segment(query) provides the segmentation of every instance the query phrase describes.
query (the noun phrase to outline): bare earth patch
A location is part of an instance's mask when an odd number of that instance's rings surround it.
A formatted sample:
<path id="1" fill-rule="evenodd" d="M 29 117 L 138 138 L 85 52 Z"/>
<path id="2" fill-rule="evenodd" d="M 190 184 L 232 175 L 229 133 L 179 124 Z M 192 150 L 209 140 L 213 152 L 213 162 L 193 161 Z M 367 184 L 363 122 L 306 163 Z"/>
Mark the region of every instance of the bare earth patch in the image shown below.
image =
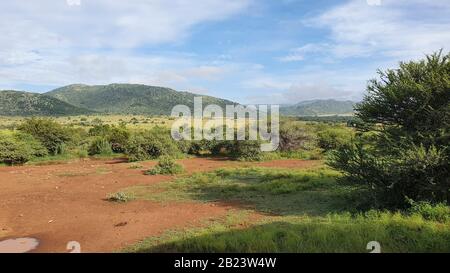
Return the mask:
<path id="1" fill-rule="evenodd" d="M 180 228 L 198 225 L 203 221 L 225 216 L 231 210 L 238 209 L 230 205 L 222 205 L 211 203 L 161 203 L 139 200 L 121 204 L 105 201 L 106 196 L 126 187 L 166 182 L 174 178 L 167 176 L 145 176 L 142 171 L 156 164 L 152 162 L 142 163 L 143 169 L 130 169 L 131 164 L 118 160 L 83 160 L 71 162 L 67 164 L 40 166 L 0 167 L 0 241 L 13 238 L 26 237 L 37 238 L 41 244 L 32 252 L 68 252 L 65 247 L 69 241 L 78 241 L 81 245 L 81 252 L 105 252 L 116 251 L 147 237 L 158 235 L 168 229 Z M 194 158 L 179 161 L 189 173 L 200 171 L 210 171 L 221 167 L 253 165 L 269 167 L 292 168 L 303 168 L 319 164 L 314 161 L 290 160 L 281 160 L 259 163 L 246 163 L 234 162 L 221 159 Z"/>

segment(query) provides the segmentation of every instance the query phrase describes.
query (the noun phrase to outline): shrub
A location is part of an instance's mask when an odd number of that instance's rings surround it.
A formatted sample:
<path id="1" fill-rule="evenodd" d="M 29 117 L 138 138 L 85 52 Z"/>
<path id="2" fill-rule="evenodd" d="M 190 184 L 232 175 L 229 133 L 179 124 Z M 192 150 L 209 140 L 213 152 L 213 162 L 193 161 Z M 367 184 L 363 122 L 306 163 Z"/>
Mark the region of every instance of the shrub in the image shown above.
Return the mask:
<path id="1" fill-rule="evenodd" d="M 33 118 L 27 120 L 19 126 L 19 130 L 27 133 L 31 135 L 37 139 L 45 146 L 49 153 L 54 155 L 58 154 L 58 148 L 60 148 L 62 144 L 71 140 L 71 132 L 59 124 L 49 119 L 41 119 Z"/>
<path id="2" fill-rule="evenodd" d="M 12 165 L 15 164 L 22 164 L 30 160 L 31 156 L 31 150 L 27 149 L 27 147 L 22 145 L 19 143 L 11 139 L 9 139 L 3 138 L 5 139 L 0 139 L 0 161 L 4 163 Z"/>
<path id="3" fill-rule="evenodd" d="M 23 146 L 28 146 L 28 148 L 31 152 L 32 157 L 43 157 L 48 155 L 47 149 L 42 145 L 43 144 L 31 135 L 23 132 L 18 131 L 20 132 L 15 132 L 13 136 L 16 142 Z"/>
<path id="4" fill-rule="evenodd" d="M 175 160 L 168 156 L 162 156 L 159 160 L 157 165 L 152 169 L 149 170 L 145 172 L 145 174 L 150 175 L 164 174 L 165 175 L 172 175 L 176 174 L 181 173 L 185 170 L 184 169 L 182 165 L 176 163 Z"/>
<path id="5" fill-rule="evenodd" d="M 34 157 L 39 157 L 47 155 L 47 150 L 43 147 L 41 143 L 31 136 L 25 133 L 0 133 L 0 162 L 3 163 L 12 165 L 15 164 L 21 164 L 25 163 Z"/>
<path id="6" fill-rule="evenodd" d="M 130 136 L 130 132 L 126 128 L 125 126 L 119 126 L 101 125 L 97 125 L 89 130 L 89 135 L 94 136 L 102 137 L 108 140 L 111 145 L 111 149 L 116 153 L 121 153 L 125 152 L 125 147 L 127 143 Z"/>
<path id="7" fill-rule="evenodd" d="M 113 126 L 108 136 L 108 140 L 111 144 L 111 147 L 114 153 L 121 153 L 125 152 L 125 148 L 130 136 L 130 132 L 124 127 L 123 126 L 119 127 Z"/>
<path id="8" fill-rule="evenodd" d="M 448 176 L 450 172 L 448 164 L 448 159 L 443 152 L 438 150 L 434 147 L 427 149 L 422 146 L 418 147 L 412 144 L 408 147 L 404 147 L 397 155 L 386 155 L 374 152 L 372 147 L 363 144 L 359 142 L 355 142 L 343 146 L 332 153 L 327 164 L 342 171 L 345 175 L 345 180 L 365 187 L 369 192 L 374 207 L 388 207 L 392 208 L 399 207 L 406 207 L 408 198 L 413 200 L 435 202 L 448 202 L 449 188 L 450 186 Z"/>
<path id="9" fill-rule="evenodd" d="M 102 137 L 109 135 L 111 131 L 111 126 L 107 124 L 105 125 L 96 125 L 93 127 L 89 129 L 89 135 L 92 136 L 104 136 Z"/>
<path id="10" fill-rule="evenodd" d="M 421 215 L 424 219 L 429 220 L 445 223 L 450 221 L 450 207 L 447 205 L 443 203 L 434 204 L 434 205 L 428 202 L 417 202 L 411 201 L 411 207 L 408 211 L 412 214 L 417 214 Z"/>
<path id="11" fill-rule="evenodd" d="M 348 143 L 351 141 L 352 135 L 351 131 L 341 128 L 337 128 L 333 127 L 335 128 L 328 128 L 317 133 L 318 139 L 318 146 L 326 151 L 332 150 L 336 149 L 346 143 Z"/>
<path id="12" fill-rule="evenodd" d="M 281 123 L 280 128 L 280 141 L 278 149 L 282 152 L 286 152 L 297 151 L 301 149 L 312 149 L 315 145 L 315 138 L 313 134 L 308 130 L 306 126 L 301 126 L 300 124 L 290 121 L 286 121 Z"/>
<path id="13" fill-rule="evenodd" d="M 157 158 L 163 155 L 175 156 L 179 156 L 181 152 L 177 144 L 171 137 L 169 131 L 159 128 L 153 128 L 155 129 L 138 132 L 132 135 L 126 145 L 125 150 L 128 156 L 130 161 L 136 161 L 152 159 Z"/>
<path id="14" fill-rule="evenodd" d="M 259 141 L 247 140 L 243 140 L 239 141 L 237 140 L 233 142 L 230 148 L 230 156 L 235 159 L 243 161 L 258 161 L 262 160 L 263 156 L 261 149 L 261 142 Z"/>
<path id="15" fill-rule="evenodd" d="M 131 195 L 123 192 L 116 192 L 118 193 L 110 194 L 107 198 L 107 200 L 112 202 L 125 203 L 134 199 L 135 198 Z"/>
<path id="16" fill-rule="evenodd" d="M 178 143 L 177 144 L 179 149 L 182 153 L 186 154 L 190 153 L 191 148 L 192 146 L 192 142 L 187 140 L 180 140 L 176 142 Z"/>
<path id="17" fill-rule="evenodd" d="M 89 155 L 111 155 L 112 153 L 111 145 L 106 139 L 101 137 L 98 137 L 94 139 L 89 147 L 88 151 Z"/>
<path id="18" fill-rule="evenodd" d="M 84 147 L 82 147 L 76 151 L 76 155 L 80 158 L 87 158 L 89 154 L 88 150 Z"/>
<path id="19" fill-rule="evenodd" d="M 228 141 L 214 140 L 216 139 L 211 140 L 207 140 L 203 139 L 204 140 L 196 141 L 191 141 L 190 146 L 190 148 L 188 153 L 198 155 L 207 154 L 218 155 L 220 154 L 229 152 L 232 145 L 233 145 L 233 141 Z"/>

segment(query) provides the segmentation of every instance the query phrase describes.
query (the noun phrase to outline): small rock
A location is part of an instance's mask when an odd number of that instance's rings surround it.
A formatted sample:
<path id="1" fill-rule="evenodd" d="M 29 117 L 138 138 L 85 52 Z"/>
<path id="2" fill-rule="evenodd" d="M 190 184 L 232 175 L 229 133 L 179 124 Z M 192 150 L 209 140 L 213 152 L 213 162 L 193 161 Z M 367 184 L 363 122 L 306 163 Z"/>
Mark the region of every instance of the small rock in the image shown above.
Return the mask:
<path id="1" fill-rule="evenodd" d="M 48 223 L 51 223 L 55 220 L 49 220 Z"/>

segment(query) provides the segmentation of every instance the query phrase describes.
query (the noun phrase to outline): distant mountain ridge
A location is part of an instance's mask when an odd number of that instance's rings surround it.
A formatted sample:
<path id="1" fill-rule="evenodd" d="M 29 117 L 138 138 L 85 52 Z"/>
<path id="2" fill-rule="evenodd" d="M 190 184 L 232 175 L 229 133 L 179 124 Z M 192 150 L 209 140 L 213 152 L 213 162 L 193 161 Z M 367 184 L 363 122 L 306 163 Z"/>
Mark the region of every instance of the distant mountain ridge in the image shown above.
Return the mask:
<path id="1" fill-rule="evenodd" d="M 347 100 L 348 101 L 342 101 L 331 99 L 325 100 L 315 100 L 303 101 L 293 105 L 284 105 L 280 107 L 280 114 L 288 116 L 314 116 L 337 115 L 348 115 L 353 114 L 355 102 Z"/>
<path id="2" fill-rule="evenodd" d="M 194 97 L 201 96 L 203 99 L 203 105 L 214 104 L 223 107 L 237 103 L 228 100 L 186 92 L 176 91 L 170 88 L 133 84 L 86 85 L 80 84 L 74 84 L 55 89 L 49 92 L 41 94 L 19 91 L 0 91 L 0 115 L 7 116 L 46 116 L 75 115 L 99 113 L 112 114 L 138 114 L 161 115 L 170 115 L 173 107 L 180 104 L 185 105 L 193 109 L 194 103 Z"/>
<path id="3" fill-rule="evenodd" d="M 74 84 L 59 88 L 43 94 L 32 93 L 21 91 L 0 91 L 0 115 L 7 116 L 50 116 L 75 115 L 99 113 L 112 114 L 138 114 L 161 115 L 170 115 L 173 107 L 180 104 L 185 105 L 193 109 L 195 96 L 203 96 L 203 106 L 210 104 L 216 104 L 224 108 L 228 105 L 239 104 L 228 100 L 186 92 L 177 91 L 169 88 L 136 84 L 85 85 L 81 84 Z M 292 105 L 280 105 L 280 114 L 288 116 L 314 116 L 337 115 L 349 115 L 353 113 L 354 102 L 329 99 L 330 100 L 317 100 L 305 101 Z"/>
<path id="4" fill-rule="evenodd" d="M 21 91 L 5 90 L 0 92 L 0 115 L 9 116 L 51 116 L 72 115 L 91 114 L 95 112 L 86 109 L 80 108 L 54 98 L 42 94 L 32 93 Z"/>
<path id="5" fill-rule="evenodd" d="M 86 108 L 103 113 L 126 114 L 142 114 L 165 115 L 170 115 L 173 107 L 179 104 L 187 105 L 193 109 L 194 97 L 199 96 L 203 96 L 203 105 L 212 104 L 216 104 L 223 107 L 230 104 L 237 104 L 228 100 L 186 92 L 176 91 L 170 88 L 133 84 L 121 84 L 99 85 L 90 86 L 76 84 L 78 85 L 71 85 L 56 89 L 44 94 L 81 108 Z"/>

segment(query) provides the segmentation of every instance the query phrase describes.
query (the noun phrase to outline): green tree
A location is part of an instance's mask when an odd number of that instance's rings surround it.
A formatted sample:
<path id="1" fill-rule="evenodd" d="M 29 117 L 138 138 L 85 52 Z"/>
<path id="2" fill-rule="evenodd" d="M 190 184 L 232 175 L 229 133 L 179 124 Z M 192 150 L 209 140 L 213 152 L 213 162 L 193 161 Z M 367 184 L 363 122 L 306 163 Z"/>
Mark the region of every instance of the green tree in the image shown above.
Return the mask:
<path id="1" fill-rule="evenodd" d="M 448 163 L 450 150 L 448 145 L 449 141 L 450 99 L 450 53 L 443 56 L 442 51 L 428 56 L 424 60 L 401 63 L 399 69 L 391 69 L 384 72 L 379 71 L 379 79 L 370 80 L 367 90 L 367 94 L 362 102 L 356 106 L 356 116 L 365 123 L 352 143 L 344 145 L 334 152 L 328 163 L 333 167 L 344 172 L 346 180 L 365 186 L 376 205 L 386 207 L 402 207 L 408 204 L 407 200 L 437 202 L 450 202 L 450 167 Z"/>
<path id="2" fill-rule="evenodd" d="M 31 135 L 40 141 L 47 149 L 50 154 L 57 154 L 61 147 L 66 143 L 71 140 L 71 131 L 65 128 L 61 125 L 57 123 L 50 119 L 46 119 L 32 118 L 33 119 L 28 119 L 19 126 L 19 130 L 27 133 Z"/>

